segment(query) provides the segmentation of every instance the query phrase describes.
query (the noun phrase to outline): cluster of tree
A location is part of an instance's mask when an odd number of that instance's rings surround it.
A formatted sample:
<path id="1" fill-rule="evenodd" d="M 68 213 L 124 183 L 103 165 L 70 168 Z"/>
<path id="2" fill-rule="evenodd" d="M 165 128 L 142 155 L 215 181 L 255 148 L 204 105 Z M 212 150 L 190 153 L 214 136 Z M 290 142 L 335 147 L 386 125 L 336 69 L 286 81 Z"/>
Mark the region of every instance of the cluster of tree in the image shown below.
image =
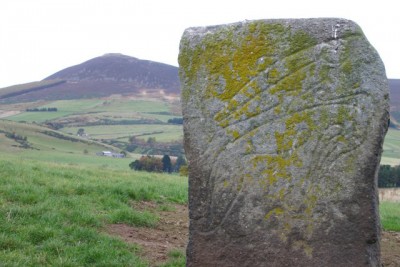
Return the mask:
<path id="1" fill-rule="evenodd" d="M 19 143 L 19 147 L 26 149 L 34 149 L 28 141 L 26 136 L 24 136 L 14 133 L 16 132 L 9 133 L 11 132 L 4 132 L 6 137 L 12 139 L 16 142 Z"/>
<path id="2" fill-rule="evenodd" d="M 129 139 L 129 144 L 122 148 L 123 149 L 130 152 L 141 153 L 141 154 L 164 155 L 178 156 L 184 153 L 183 146 L 183 141 L 161 142 L 157 142 L 156 137 L 150 137 L 146 140 L 138 138 L 135 136 L 131 136 Z"/>
<path id="3" fill-rule="evenodd" d="M 101 119 L 96 121 L 90 122 L 86 122 L 83 124 L 78 124 L 75 126 L 89 126 L 108 125 L 134 125 L 153 124 L 165 124 L 165 123 L 159 120 L 155 119 L 146 119 L 142 118 L 144 119 L 130 120 L 127 119 L 123 120 Z"/>
<path id="4" fill-rule="evenodd" d="M 169 119 L 168 122 L 168 123 L 175 124 L 183 124 L 183 118 L 171 118 L 173 119 Z"/>
<path id="5" fill-rule="evenodd" d="M 395 187 L 400 187 L 400 166 L 395 166 L 393 167 L 389 165 L 381 165 L 380 168 L 378 175 L 378 187 L 382 188 Z"/>
<path id="6" fill-rule="evenodd" d="M 133 125 L 154 124 L 165 124 L 165 123 L 159 120 L 152 119 L 148 119 L 126 120 L 118 120 L 103 119 L 91 122 L 79 123 L 74 123 L 74 126 L 80 127 L 85 126 L 89 126 L 108 125 Z M 56 130 L 63 128 L 65 125 L 61 123 L 53 122 L 46 122 L 45 124 L 49 127 Z M 154 132 L 150 133 L 147 133 L 150 134 L 163 133 L 161 132 Z"/>
<path id="7" fill-rule="evenodd" d="M 85 130 L 83 128 L 79 128 L 77 132 L 78 137 L 79 136 L 83 136 L 86 135 Z"/>
<path id="8" fill-rule="evenodd" d="M 46 108 L 44 107 L 42 108 L 30 108 L 26 109 L 26 112 L 56 112 L 59 110 L 55 107 L 50 107 Z"/>
<path id="9" fill-rule="evenodd" d="M 149 114 L 166 115 L 174 115 L 170 112 L 166 111 L 161 111 L 163 112 L 145 112 Z"/>
<path id="10" fill-rule="evenodd" d="M 83 142 L 82 140 L 72 137 L 71 137 L 67 135 L 61 134 L 57 132 L 53 131 L 42 131 L 41 133 L 45 134 L 49 136 L 55 137 L 56 138 L 65 140 L 75 142 Z"/>
<path id="11" fill-rule="evenodd" d="M 27 137 L 25 136 L 23 136 L 19 135 L 14 132 L 11 133 L 7 132 L 6 131 L 5 136 L 11 139 L 14 139 L 16 141 L 27 141 Z"/>
<path id="12" fill-rule="evenodd" d="M 56 130 L 58 130 L 64 127 L 65 126 L 61 123 L 53 122 L 46 122 L 45 125 L 46 125 L 50 128 Z"/>
<path id="13" fill-rule="evenodd" d="M 170 155 L 165 155 L 162 157 L 153 156 L 147 155 L 148 156 L 143 156 L 138 160 L 136 160 L 130 163 L 129 166 L 131 169 L 139 171 L 158 172 L 167 172 L 169 173 L 174 172 L 178 172 L 182 169 L 187 165 L 185 158 L 181 155 L 175 159 L 171 159 Z"/>

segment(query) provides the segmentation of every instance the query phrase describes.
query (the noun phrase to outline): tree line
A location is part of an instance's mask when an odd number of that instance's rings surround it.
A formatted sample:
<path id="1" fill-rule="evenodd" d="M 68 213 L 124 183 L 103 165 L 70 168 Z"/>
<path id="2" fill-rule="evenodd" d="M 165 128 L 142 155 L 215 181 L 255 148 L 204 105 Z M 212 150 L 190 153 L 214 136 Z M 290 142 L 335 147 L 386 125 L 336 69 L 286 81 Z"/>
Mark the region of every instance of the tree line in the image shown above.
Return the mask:
<path id="1" fill-rule="evenodd" d="M 42 108 L 30 108 L 26 109 L 26 112 L 56 112 L 59 110 L 55 107 L 47 107 L 49 108 L 44 107 Z"/>
<path id="2" fill-rule="evenodd" d="M 129 152 L 151 155 L 163 155 L 178 156 L 184 154 L 183 144 L 182 140 L 177 141 L 163 142 L 158 142 L 155 137 L 150 137 L 146 140 L 144 140 L 135 136 L 131 136 L 129 139 L 129 144 L 125 145 L 126 146 L 121 148 Z"/>
<path id="3" fill-rule="evenodd" d="M 187 165 L 187 163 L 183 155 L 178 156 L 177 158 L 171 159 L 170 155 L 165 155 L 161 157 L 147 155 L 141 157 L 141 158 L 130 163 L 129 166 L 132 169 L 137 171 L 158 172 L 165 172 L 169 173 L 176 172 L 184 172 Z"/>
<path id="4" fill-rule="evenodd" d="M 183 118 L 171 118 L 173 119 L 169 119 L 167 122 L 171 124 L 183 124 Z"/>
<path id="5" fill-rule="evenodd" d="M 34 149 L 28 141 L 27 137 L 25 136 L 20 135 L 14 132 L 9 132 L 1 131 L 0 129 L 0 133 L 4 133 L 7 138 L 12 139 L 16 142 L 20 144 L 19 147 L 26 149 Z M 13 146 L 15 146 L 14 144 Z"/>
<path id="6" fill-rule="evenodd" d="M 393 166 L 387 165 L 381 165 L 379 170 L 378 177 L 378 186 L 379 188 L 400 187 L 400 165 L 392 167 Z"/>

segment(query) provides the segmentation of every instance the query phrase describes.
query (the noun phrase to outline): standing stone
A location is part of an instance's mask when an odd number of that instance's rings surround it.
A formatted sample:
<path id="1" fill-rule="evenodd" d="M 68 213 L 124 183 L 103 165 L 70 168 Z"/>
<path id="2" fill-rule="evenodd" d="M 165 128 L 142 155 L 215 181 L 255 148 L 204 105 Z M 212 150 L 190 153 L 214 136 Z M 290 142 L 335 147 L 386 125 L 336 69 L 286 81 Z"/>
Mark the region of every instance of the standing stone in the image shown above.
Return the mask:
<path id="1" fill-rule="evenodd" d="M 380 266 L 380 224 L 378 214 L 377 175 L 384 136 L 388 126 L 388 88 L 384 67 L 378 54 L 366 39 L 360 27 L 351 21 L 340 19 L 285 19 L 249 21 L 227 25 L 186 29 L 181 40 L 179 58 L 183 108 L 185 148 L 189 162 L 189 187 L 190 233 L 187 255 L 187 266 Z"/>

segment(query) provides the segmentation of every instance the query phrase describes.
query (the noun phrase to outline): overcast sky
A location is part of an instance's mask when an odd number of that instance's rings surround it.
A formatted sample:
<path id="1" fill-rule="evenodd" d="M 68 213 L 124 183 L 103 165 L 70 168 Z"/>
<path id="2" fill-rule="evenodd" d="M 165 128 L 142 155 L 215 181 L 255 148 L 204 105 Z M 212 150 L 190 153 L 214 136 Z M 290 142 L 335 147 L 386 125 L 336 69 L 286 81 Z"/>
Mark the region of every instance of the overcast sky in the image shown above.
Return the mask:
<path id="1" fill-rule="evenodd" d="M 245 20 L 279 18 L 340 17 L 353 20 L 361 26 L 368 39 L 377 50 L 385 63 L 388 78 L 400 78 L 400 32 L 397 27 L 400 23 L 396 1 L 383 0 L 379 1 L 366 0 L 362 1 L 342 0 L 325 1 L 319 0 L 202 0 L 196 1 L 184 0 L 0 0 L 0 87 L 40 80 L 64 68 L 81 63 L 92 58 L 108 53 L 119 53 L 178 66 L 177 59 L 180 38 L 185 28 L 234 22 Z"/>

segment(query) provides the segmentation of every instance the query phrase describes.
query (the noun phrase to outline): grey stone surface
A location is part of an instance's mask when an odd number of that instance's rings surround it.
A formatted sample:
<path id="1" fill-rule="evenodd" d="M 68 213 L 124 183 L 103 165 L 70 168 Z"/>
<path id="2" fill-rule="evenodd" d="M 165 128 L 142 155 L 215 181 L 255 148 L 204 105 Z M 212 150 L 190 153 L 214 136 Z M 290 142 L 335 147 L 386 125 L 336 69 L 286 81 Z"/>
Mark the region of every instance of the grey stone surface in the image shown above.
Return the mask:
<path id="1" fill-rule="evenodd" d="M 190 232 L 187 259 L 187 266 L 380 266 L 380 228 L 376 182 L 383 140 L 389 121 L 388 87 L 383 63 L 358 26 L 354 22 L 342 19 L 329 18 L 325 19 L 294 19 L 249 21 L 226 25 L 186 29 L 181 40 L 179 57 L 184 123 L 184 144 L 189 163 L 189 188 Z"/>

